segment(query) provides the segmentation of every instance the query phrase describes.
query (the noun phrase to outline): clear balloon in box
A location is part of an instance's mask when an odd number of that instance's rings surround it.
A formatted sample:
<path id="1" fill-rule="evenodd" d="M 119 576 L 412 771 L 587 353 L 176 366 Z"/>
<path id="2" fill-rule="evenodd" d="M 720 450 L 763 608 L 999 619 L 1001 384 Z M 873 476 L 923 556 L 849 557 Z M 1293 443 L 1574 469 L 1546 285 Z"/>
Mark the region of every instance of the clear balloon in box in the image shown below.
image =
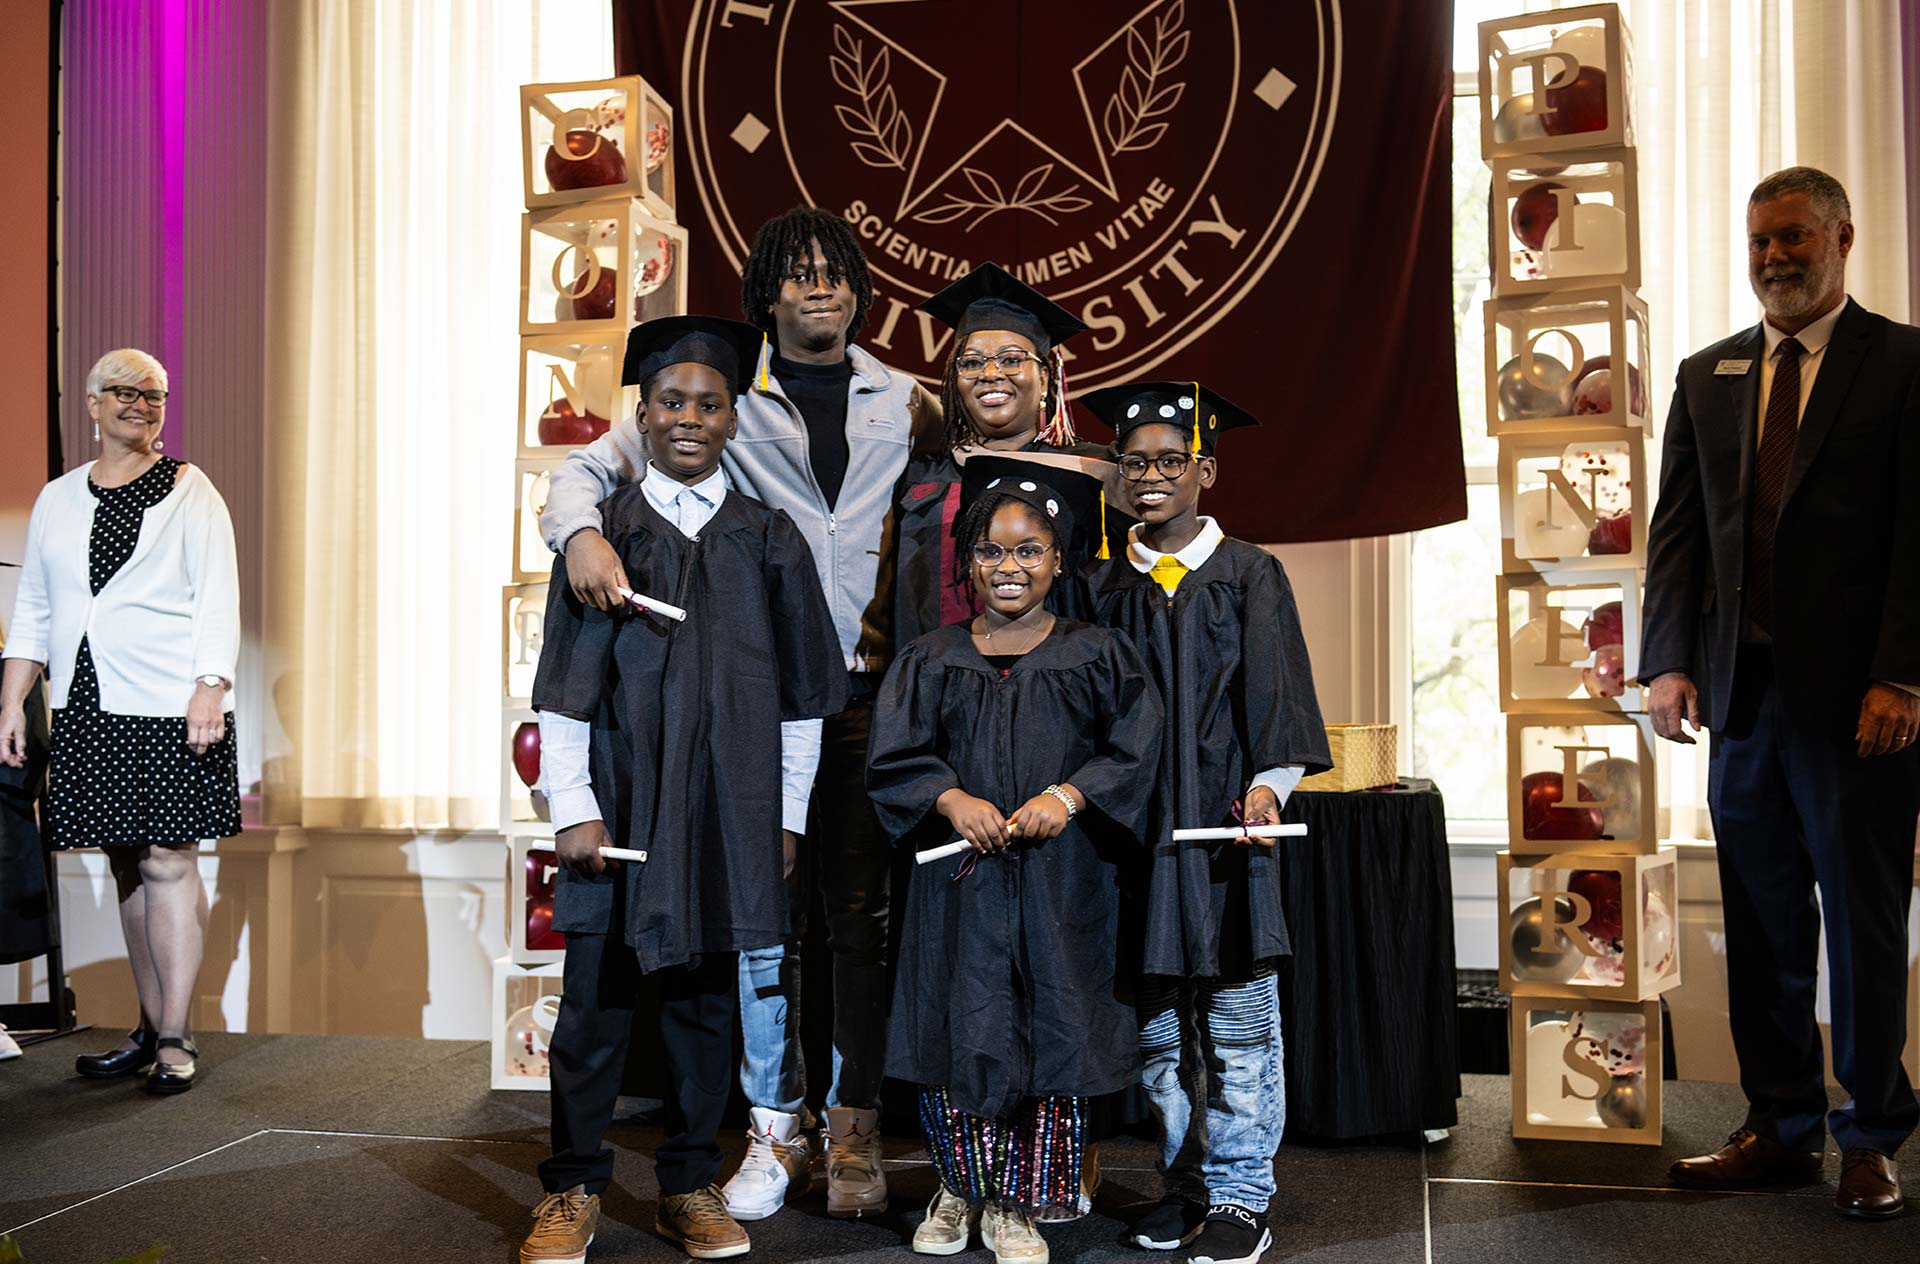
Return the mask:
<path id="1" fill-rule="evenodd" d="M 686 312 L 686 231 L 670 221 L 651 215 L 638 199 L 625 197 L 527 212 L 523 215 L 520 330 L 522 335 L 565 334 L 588 338 L 619 337 L 636 323 Z"/>
<path id="2" fill-rule="evenodd" d="M 1507 157 L 1491 159 L 1489 246 L 1493 294 L 1504 297 L 1543 293 L 1583 284 L 1613 283 L 1635 290 L 1641 283 L 1641 257 L 1638 206 L 1637 157 L 1632 149 L 1567 154 L 1544 166 L 1533 157 Z"/>
<path id="3" fill-rule="evenodd" d="M 510 957 L 518 965 L 534 965 L 561 961 L 564 957 L 565 937 L 552 928 L 554 897 L 558 874 L 557 862 L 554 851 L 531 848 L 532 839 L 522 836 L 508 836 L 509 866 L 507 876 Z"/>
<path id="4" fill-rule="evenodd" d="M 1500 706 L 1505 712 L 1569 709 L 1587 711 L 1630 712 L 1643 709 L 1642 691 L 1637 682 L 1640 629 L 1640 572 L 1627 568 L 1609 570 L 1531 572 L 1497 577 Z"/>
<path id="5" fill-rule="evenodd" d="M 545 509 L 551 482 L 551 473 L 561 462 L 556 457 L 522 458 L 515 462 L 515 499 L 512 583 L 524 584 L 545 582 L 551 575 L 554 555 L 546 545 L 540 531 L 540 518 Z"/>
<path id="6" fill-rule="evenodd" d="M 1502 524 L 1502 570 L 1510 575 L 1530 571 L 1643 569 L 1651 488 L 1646 477 L 1644 436 L 1638 429 L 1572 427 L 1559 431 L 1503 437 L 1498 440 L 1498 478 Z"/>
<path id="7" fill-rule="evenodd" d="M 610 79 L 521 85 L 524 205 L 531 210 L 622 196 L 641 198 L 657 218 L 675 219 L 673 112 L 661 95 L 637 75 Z"/>
<path id="8" fill-rule="evenodd" d="M 529 708 L 503 707 L 501 723 L 500 830 L 502 834 L 551 839 L 555 833 L 542 776 L 540 732 L 536 713 Z"/>
<path id="9" fill-rule="evenodd" d="M 1628 1003 L 1515 995 L 1510 998 L 1512 1129 L 1514 1138 L 1660 1145 L 1662 1125 L 1660 1087 L 1663 1053 L 1659 999 Z"/>
<path id="10" fill-rule="evenodd" d="M 1631 146 L 1634 142 L 1631 90 L 1631 38 L 1616 4 L 1601 4 L 1537 12 L 1483 22 L 1478 25 L 1479 43 L 1482 156 L 1488 159 L 1527 154 L 1555 154 L 1566 150 Z"/>
<path id="11" fill-rule="evenodd" d="M 546 583 L 506 585 L 502 591 L 502 700 L 504 705 L 524 708 L 530 704 L 543 636 L 548 587 Z"/>
<path id="12" fill-rule="evenodd" d="M 606 433 L 614 422 L 633 413 L 633 390 L 621 384 L 625 342 L 624 334 L 606 334 L 597 336 L 547 335 L 521 338 L 521 347 L 519 455 L 524 458 L 563 455 L 566 449 L 589 443 Z"/>
<path id="13" fill-rule="evenodd" d="M 1566 852 L 1537 857 L 1517 857 L 1503 851 L 1497 858 L 1503 932 L 1500 938 L 1501 988 L 1510 993 L 1639 1002 L 1680 985 L 1676 851 L 1668 846 L 1651 855 L 1611 856 Z"/>
<path id="14" fill-rule="evenodd" d="M 1507 714 L 1509 850 L 1515 855 L 1533 856 L 1567 852 L 1595 855 L 1652 854 L 1658 850 L 1657 791 L 1650 722 L 1645 715 L 1546 710 Z"/>
<path id="15" fill-rule="evenodd" d="M 493 960 L 490 1038 L 490 1088 L 497 1090 L 547 1091 L 549 1087 L 551 1043 L 563 992 L 562 963 L 529 966 L 517 964 L 507 955 Z"/>

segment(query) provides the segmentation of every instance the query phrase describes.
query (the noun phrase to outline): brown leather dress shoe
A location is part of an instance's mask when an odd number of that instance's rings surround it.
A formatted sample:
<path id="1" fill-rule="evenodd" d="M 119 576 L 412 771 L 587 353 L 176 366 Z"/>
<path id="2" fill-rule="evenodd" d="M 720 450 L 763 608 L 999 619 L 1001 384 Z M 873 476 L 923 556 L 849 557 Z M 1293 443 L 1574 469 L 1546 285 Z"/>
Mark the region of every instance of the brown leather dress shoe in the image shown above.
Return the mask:
<path id="1" fill-rule="evenodd" d="M 1899 1215 L 1905 1210 L 1904 1198 L 1900 1187 L 1897 1163 L 1889 1156 L 1865 1148 L 1856 1148 L 1843 1152 L 1842 1172 L 1836 1192 L 1836 1209 L 1842 1214 L 1854 1217 L 1878 1219 Z"/>
<path id="2" fill-rule="evenodd" d="M 1709 1154 L 1681 1159 L 1670 1165 L 1669 1176 L 1675 1183 L 1706 1188 L 1740 1189 L 1774 1185 L 1807 1184 L 1821 1180 L 1824 1152 L 1795 1152 L 1744 1127 L 1731 1134 L 1726 1145 Z"/>

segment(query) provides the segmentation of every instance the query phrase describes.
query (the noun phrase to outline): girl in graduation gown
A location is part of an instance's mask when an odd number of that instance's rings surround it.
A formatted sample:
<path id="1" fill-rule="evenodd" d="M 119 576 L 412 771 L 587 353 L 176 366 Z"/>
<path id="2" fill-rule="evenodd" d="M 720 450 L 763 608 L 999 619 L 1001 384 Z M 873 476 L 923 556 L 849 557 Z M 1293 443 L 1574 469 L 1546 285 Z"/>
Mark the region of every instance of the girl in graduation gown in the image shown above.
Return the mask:
<path id="1" fill-rule="evenodd" d="M 954 584 L 953 534 L 964 494 L 961 465 L 981 452 L 1081 472 L 1104 480 L 1113 469 L 1107 446 L 1077 441 L 1067 405 L 1063 345 L 1089 329 L 1087 325 L 990 261 L 924 302 L 919 309 L 955 330 L 941 391 L 945 423 L 944 443 L 914 454 L 901 481 L 896 507 L 895 644 L 902 645 L 936 628 L 979 613 L 971 583 Z M 1085 621 L 1091 616 L 1079 575 L 1091 559 L 1105 556 L 1105 514 L 1087 515 L 1075 539 L 1065 542 L 1065 582 L 1054 586 L 1048 607 L 1057 614 Z"/>
<path id="2" fill-rule="evenodd" d="M 1057 542 L 1071 533 L 1068 499 L 1038 480 L 1004 480 L 966 510 L 959 540 L 984 608 L 980 616 L 918 638 L 897 657 L 876 701 L 868 788 L 884 825 L 905 846 L 920 850 L 945 843 L 957 832 L 974 850 L 917 869 L 911 884 L 889 1036 L 888 1074 L 920 1085 L 922 1118 L 942 1184 L 914 1241 L 914 1250 L 942 1255 L 964 1249 L 974 1221 L 1002 1264 L 1044 1264 L 1047 1247 L 1033 1227 L 1033 1208 L 1073 1200 L 1079 1191 L 1086 1098 L 1125 1087 L 1137 1072 L 1133 1009 L 1116 966 L 1120 916 L 1119 866 L 1137 852 L 1163 722 L 1159 700 L 1135 651 L 1116 633 L 1054 616 L 1042 603 L 1062 564 Z"/>

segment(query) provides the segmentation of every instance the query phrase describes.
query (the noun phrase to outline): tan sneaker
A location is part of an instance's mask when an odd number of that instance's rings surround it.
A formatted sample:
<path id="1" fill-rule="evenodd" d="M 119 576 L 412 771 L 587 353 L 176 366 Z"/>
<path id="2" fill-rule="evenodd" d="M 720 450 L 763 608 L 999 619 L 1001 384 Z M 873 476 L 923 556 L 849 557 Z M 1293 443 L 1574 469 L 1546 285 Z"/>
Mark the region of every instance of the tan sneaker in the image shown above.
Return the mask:
<path id="1" fill-rule="evenodd" d="M 888 1207 L 888 1193 L 880 1137 L 877 1130 L 878 1112 L 873 1109 L 829 1107 L 825 1132 L 829 1215 L 838 1218 L 854 1218 L 883 1214 Z"/>
<path id="2" fill-rule="evenodd" d="M 984 1209 L 980 1224 L 982 1242 L 995 1256 L 996 1264 L 1049 1264 L 1049 1251 L 1032 1218 L 1023 1208 L 1011 1203 L 991 1202 Z"/>
<path id="3" fill-rule="evenodd" d="M 934 1255 L 954 1255 L 967 1249 L 972 1231 L 978 1221 L 979 1214 L 966 1199 L 942 1185 L 938 1189 L 923 1221 L 914 1232 L 911 1245 L 913 1252 Z"/>
<path id="4" fill-rule="evenodd" d="M 654 1226 L 656 1232 L 682 1246 L 688 1256 L 695 1259 L 719 1259 L 745 1254 L 751 1249 L 748 1234 L 727 1212 L 724 1198 L 719 1186 L 711 1186 L 685 1194 L 661 1196 Z"/>
<path id="5" fill-rule="evenodd" d="M 599 1195 L 587 1195 L 582 1185 L 569 1190 L 547 1194 L 533 1212 L 535 1226 L 521 1246 L 520 1257 L 522 1264 L 583 1264 L 588 1247 L 594 1239 L 600 1207 Z"/>

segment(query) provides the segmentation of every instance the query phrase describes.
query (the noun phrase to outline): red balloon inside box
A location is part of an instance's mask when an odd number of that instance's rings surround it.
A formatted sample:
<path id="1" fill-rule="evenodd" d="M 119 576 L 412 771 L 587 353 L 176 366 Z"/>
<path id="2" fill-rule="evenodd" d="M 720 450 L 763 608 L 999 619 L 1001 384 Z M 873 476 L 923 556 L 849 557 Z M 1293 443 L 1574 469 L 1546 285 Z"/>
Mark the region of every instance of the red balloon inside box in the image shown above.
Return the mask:
<path id="1" fill-rule="evenodd" d="M 1599 840 L 1602 836 L 1602 811 L 1598 808 L 1557 807 L 1563 797 L 1563 782 L 1561 773 L 1544 771 L 1525 775 L 1521 781 L 1523 837 L 1535 840 Z M 1577 800 L 1593 801 L 1596 797 L 1583 785 L 1577 785 Z"/>
<path id="2" fill-rule="evenodd" d="M 549 186 L 556 191 L 562 191 L 622 184 L 627 180 L 627 165 L 618 148 L 609 137 L 593 130 L 575 129 L 567 132 L 564 141 L 565 155 L 556 147 L 550 146 L 545 157 L 544 167 Z"/>
<path id="3" fill-rule="evenodd" d="M 588 412 L 583 415 L 563 396 L 552 401 L 538 421 L 537 434 L 540 445 L 577 445 L 589 443 L 607 432 L 610 426 L 609 420 Z"/>
<path id="4" fill-rule="evenodd" d="M 1605 130 L 1608 124 L 1606 73 L 1596 67 L 1582 66 L 1573 81 L 1557 87 L 1550 86 L 1545 89 L 1547 112 L 1540 116 L 1545 131 L 1550 137 Z"/>
<path id="5" fill-rule="evenodd" d="M 1623 936 L 1623 913 L 1622 876 L 1620 872 L 1609 870 L 1574 871 L 1569 881 L 1569 890 L 1585 898 L 1590 905 L 1591 915 L 1584 928 L 1590 937 L 1608 941 L 1620 940 Z"/>
<path id="6" fill-rule="evenodd" d="M 1590 531 L 1587 551 L 1591 556 L 1630 553 L 1632 541 L 1631 513 L 1622 513 L 1608 517 L 1599 517 Z"/>
<path id="7" fill-rule="evenodd" d="M 533 951 L 563 950 L 565 946 L 565 935 L 552 930 L 552 900 L 549 898 L 539 902 L 529 901 L 527 908 L 526 949 Z"/>
<path id="8" fill-rule="evenodd" d="M 1510 216 L 1511 227 L 1516 238 L 1529 249 L 1537 251 L 1543 249 L 1550 228 L 1557 219 L 1560 202 L 1553 191 L 1565 187 L 1559 183 L 1545 182 L 1529 186 L 1515 199 Z"/>
<path id="9" fill-rule="evenodd" d="M 568 292 L 560 295 L 556 301 L 556 320 L 612 320 L 615 310 L 615 285 L 614 268 L 602 267 L 596 282 L 588 288 L 589 270 L 584 270 L 577 275 L 568 288 Z"/>
<path id="10" fill-rule="evenodd" d="M 527 721 L 517 726 L 512 737 L 512 762 L 516 773 L 527 787 L 532 788 L 537 784 L 540 774 L 540 734 L 537 722 Z"/>
<path id="11" fill-rule="evenodd" d="M 1618 601 L 1609 601 L 1595 607 L 1587 619 L 1583 629 L 1587 646 L 1591 650 L 1596 650 L 1606 645 L 1620 645 L 1624 640 L 1624 619 L 1622 603 Z"/>

